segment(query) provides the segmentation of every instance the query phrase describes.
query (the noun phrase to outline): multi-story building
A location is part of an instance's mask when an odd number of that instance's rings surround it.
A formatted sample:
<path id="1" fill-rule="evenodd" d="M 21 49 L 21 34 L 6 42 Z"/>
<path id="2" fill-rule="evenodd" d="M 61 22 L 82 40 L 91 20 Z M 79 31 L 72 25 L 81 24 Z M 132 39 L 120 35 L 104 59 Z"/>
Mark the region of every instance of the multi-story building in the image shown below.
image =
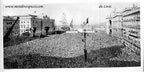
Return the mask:
<path id="1" fill-rule="evenodd" d="M 140 51 L 139 47 L 140 49 L 140 8 L 138 7 L 133 6 L 135 7 L 128 8 L 123 11 L 123 16 L 122 31 L 122 38 L 123 38 L 122 42 L 128 47 L 132 50 L 135 51 Z"/>
<path id="2" fill-rule="evenodd" d="M 22 16 L 18 16 L 20 17 L 19 21 L 20 29 L 20 35 L 21 35 L 26 32 L 31 32 L 32 28 L 35 27 L 36 27 L 38 30 L 41 24 L 41 19 L 39 17 L 38 19 L 36 15 L 24 15 Z"/>
<path id="3" fill-rule="evenodd" d="M 41 28 L 44 29 L 45 26 L 50 26 L 50 29 L 53 29 L 54 27 L 54 19 L 45 19 L 39 18 L 35 15 L 20 15 L 22 16 L 4 16 L 3 22 L 4 32 L 4 36 L 8 31 L 11 26 L 12 26 L 15 21 L 17 17 L 19 17 L 19 19 L 15 25 L 12 32 L 11 31 L 11 35 L 16 35 L 14 36 L 21 35 L 26 32 L 32 33 L 34 31 L 32 31 L 35 26 L 37 32 L 41 32 Z M 44 27 L 41 27 L 42 25 Z"/>
<path id="4" fill-rule="evenodd" d="M 122 20 L 122 16 L 120 12 L 116 12 L 114 16 L 113 17 L 112 22 L 111 26 L 112 24 L 112 30 L 113 32 L 112 33 L 114 36 L 121 37 L 121 26 Z"/>
<path id="5" fill-rule="evenodd" d="M 111 34 L 115 36 L 120 38 L 122 43 L 127 47 L 127 49 L 131 50 L 132 51 L 136 51 L 137 53 L 141 53 L 139 52 L 140 50 L 140 8 L 135 6 L 129 8 L 125 8 L 122 12 L 118 14 L 118 13 L 112 16 L 106 18 L 108 19 L 107 27 L 106 31 L 107 29 L 109 34 L 111 31 Z"/>
<path id="6" fill-rule="evenodd" d="M 49 27 L 49 31 L 54 31 L 55 29 L 55 20 L 54 19 L 50 19 L 47 15 L 45 16 L 43 16 L 43 29 L 45 29 L 45 27 Z"/>
<path id="7" fill-rule="evenodd" d="M 13 25 L 16 20 L 16 18 L 8 16 L 4 16 L 3 19 L 3 33 L 4 37 L 5 35 L 11 27 L 12 25 L 12 23 Z M 10 35 L 12 36 L 16 36 L 20 34 L 20 33 L 19 29 L 20 31 L 19 21 L 17 21 Z"/>
<path id="8" fill-rule="evenodd" d="M 121 29 L 122 17 L 121 12 L 113 12 L 113 14 L 105 19 L 108 19 L 107 27 L 106 31 L 107 29 L 107 33 L 117 37 L 121 37 Z"/>

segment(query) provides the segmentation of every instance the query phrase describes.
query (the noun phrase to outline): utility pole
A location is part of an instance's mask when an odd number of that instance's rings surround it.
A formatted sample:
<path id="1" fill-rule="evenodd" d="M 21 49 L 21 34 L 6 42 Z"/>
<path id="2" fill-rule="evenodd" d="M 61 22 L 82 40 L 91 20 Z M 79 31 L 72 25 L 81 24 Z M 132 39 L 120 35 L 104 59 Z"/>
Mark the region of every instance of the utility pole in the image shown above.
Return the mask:
<path id="1" fill-rule="evenodd" d="M 82 40 L 84 43 L 84 58 L 86 64 L 87 61 L 87 55 L 86 42 L 86 37 L 88 34 L 87 35 L 86 30 L 85 28 L 82 34 L 83 38 Z M 85 25 L 89 23 L 88 18 L 87 18 L 85 23 L 84 21 L 82 25 L 84 29 L 84 26 L 87 26 Z"/>
<path id="2" fill-rule="evenodd" d="M 84 44 L 85 42 L 84 46 L 84 50 L 85 62 L 87 61 L 87 55 L 86 42 L 86 36 L 87 34 L 84 30 Z"/>
<path id="3" fill-rule="evenodd" d="M 84 59 L 86 63 L 87 61 L 87 55 L 86 42 L 86 38 L 87 34 L 85 29 L 83 33 L 82 32 L 83 40 L 82 40 L 84 43 Z"/>

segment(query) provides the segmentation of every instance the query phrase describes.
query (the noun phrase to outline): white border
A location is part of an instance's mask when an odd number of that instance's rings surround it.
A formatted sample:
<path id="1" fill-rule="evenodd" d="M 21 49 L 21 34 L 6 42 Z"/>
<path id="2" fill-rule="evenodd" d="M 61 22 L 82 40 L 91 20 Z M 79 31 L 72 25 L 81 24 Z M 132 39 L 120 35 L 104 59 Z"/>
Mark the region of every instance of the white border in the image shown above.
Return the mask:
<path id="1" fill-rule="evenodd" d="M 144 8 L 144 2 L 143 0 L 139 1 L 141 0 L 118 0 L 120 1 L 112 0 L 4 0 L 1 2 L 0 3 L 2 3 L 1 6 L 1 10 L 0 14 L 1 18 L 0 17 L 1 21 L 0 22 L 2 26 L 0 26 L 1 31 L 0 29 L 1 39 L 0 37 L 1 43 L 0 41 L 1 45 L 0 44 L 1 48 L 0 49 L 1 53 L 0 51 L 1 61 L 0 63 L 1 71 L 4 72 L 2 71 L 7 72 L 57 72 L 55 71 L 60 72 L 140 72 L 144 71 L 143 66 L 143 55 L 144 55 L 143 51 L 144 45 L 143 47 L 144 37 L 144 21 L 143 17 L 144 19 L 143 15 L 144 16 L 143 14 L 144 10 L 143 12 Z M 56 3 L 90 3 L 92 2 L 105 3 L 110 2 L 108 3 L 119 2 L 140 2 L 141 14 L 140 12 L 141 16 L 141 56 L 142 54 L 141 59 L 141 67 L 111 67 L 113 68 L 109 67 L 101 68 L 102 67 L 98 68 L 100 67 L 96 68 L 55 68 L 39 69 L 12 69 L 4 70 L 3 67 L 3 34 L 2 36 L 3 30 L 2 16 L 1 11 L 2 13 L 2 4 L 41 4 Z"/>

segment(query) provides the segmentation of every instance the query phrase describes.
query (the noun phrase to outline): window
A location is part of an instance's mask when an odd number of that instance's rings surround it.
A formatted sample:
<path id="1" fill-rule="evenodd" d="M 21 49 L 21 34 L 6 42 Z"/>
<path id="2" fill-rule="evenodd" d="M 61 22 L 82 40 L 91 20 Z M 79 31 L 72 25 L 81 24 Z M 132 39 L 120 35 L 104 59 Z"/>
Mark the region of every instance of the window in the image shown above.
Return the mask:
<path id="1" fill-rule="evenodd" d="M 12 24 L 12 22 L 7 22 L 7 24 Z"/>
<path id="2" fill-rule="evenodd" d="M 23 25 L 21 25 L 21 28 L 23 28 Z"/>
<path id="3" fill-rule="evenodd" d="M 8 26 L 7 29 L 8 30 L 9 30 Z"/>
<path id="4" fill-rule="evenodd" d="M 25 29 L 25 24 L 24 27 Z"/>
<path id="5" fill-rule="evenodd" d="M 18 29 L 18 26 L 16 26 L 15 29 Z"/>
<path id="6" fill-rule="evenodd" d="M 29 28 L 29 25 L 26 27 Z"/>

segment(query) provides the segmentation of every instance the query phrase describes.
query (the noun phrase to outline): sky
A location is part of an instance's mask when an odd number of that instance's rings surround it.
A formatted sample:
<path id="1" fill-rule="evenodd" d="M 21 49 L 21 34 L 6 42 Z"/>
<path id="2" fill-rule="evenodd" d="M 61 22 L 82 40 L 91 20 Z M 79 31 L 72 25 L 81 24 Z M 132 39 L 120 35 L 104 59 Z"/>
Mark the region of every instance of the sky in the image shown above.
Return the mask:
<path id="1" fill-rule="evenodd" d="M 38 4 L 43 6 L 43 8 L 29 8 L 31 9 L 25 8 L 5 8 L 6 5 L 3 6 L 3 15 L 6 16 L 20 15 L 24 15 L 31 14 L 38 15 L 38 17 L 43 17 L 41 16 L 45 15 L 49 16 L 51 19 L 55 19 L 56 26 L 57 25 L 61 25 L 60 20 L 61 22 L 62 16 L 62 14 L 65 13 L 66 15 L 67 22 L 70 23 L 73 18 L 73 24 L 75 25 L 79 25 L 83 23 L 88 17 L 89 19 L 89 24 L 99 24 L 103 22 L 106 22 L 106 16 L 110 15 L 115 9 L 118 12 L 122 11 L 124 8 L 131 7 L 134 5 L 132 4 L 137 4 L 139 7 L 139 3 L 133 3 L 127 2 L 129 3 L 56 3 L 42 4 Z M 107 6 L 111 6 L 110 8 L 108 7 L 106 8 L 102 7 L 104 8 L 99 8 L 100 5 L 105 6 L 103 5 Z M 33 6 L 32 3 L 31 5 Z"/>

